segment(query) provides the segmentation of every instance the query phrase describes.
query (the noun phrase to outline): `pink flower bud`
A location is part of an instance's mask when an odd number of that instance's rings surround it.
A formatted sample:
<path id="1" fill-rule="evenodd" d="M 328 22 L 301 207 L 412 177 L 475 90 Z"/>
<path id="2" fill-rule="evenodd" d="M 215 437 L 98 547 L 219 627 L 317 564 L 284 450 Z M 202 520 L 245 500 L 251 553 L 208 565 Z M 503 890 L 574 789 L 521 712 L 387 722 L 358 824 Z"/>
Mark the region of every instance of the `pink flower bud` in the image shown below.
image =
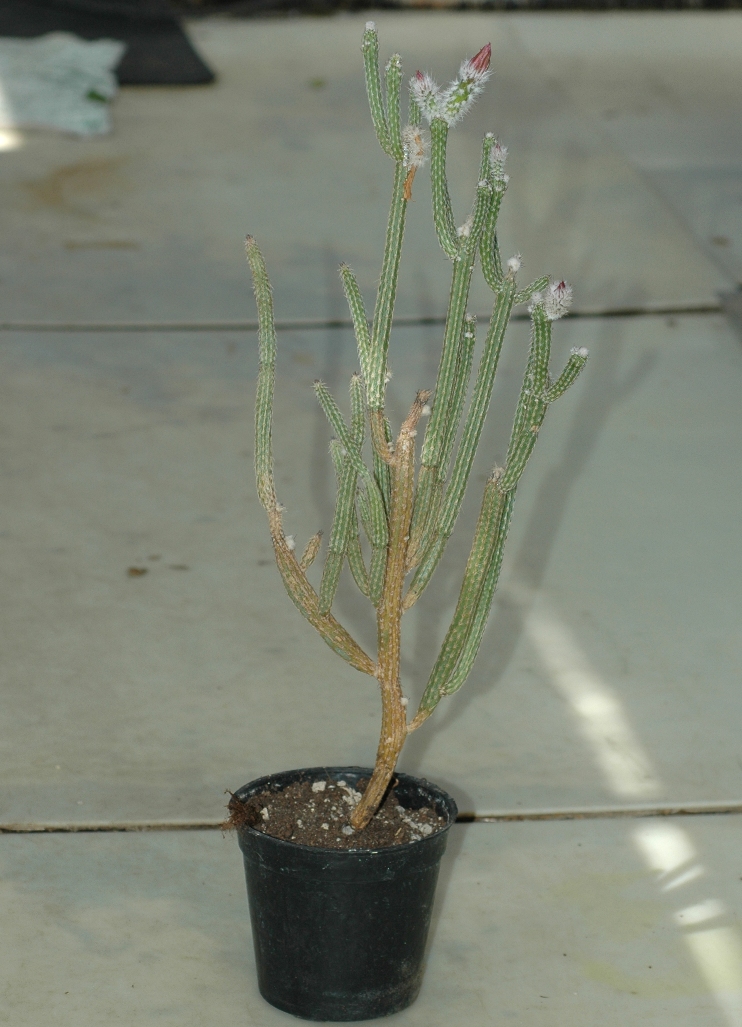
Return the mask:
<path id="1" fill-rule="evenodd" d="M 487 44 L 472 58 L 463 62 L 459 70 L 459 77 L 451 83 L 442 96 L 442 116 L 450 126 L 463 117 L 469 109 L 477 96 L 482 92 L 485 83 L 490 75 L 490 67 L 491 45 Z"/>
<path id="2" fill-rule="evenodd" d="M 468 63 L 475 72 L 480 73 L 487 72 L 490 66 L 491 54 L 491 44 L 489 43 L 480 49 L 480 50 Z"/>

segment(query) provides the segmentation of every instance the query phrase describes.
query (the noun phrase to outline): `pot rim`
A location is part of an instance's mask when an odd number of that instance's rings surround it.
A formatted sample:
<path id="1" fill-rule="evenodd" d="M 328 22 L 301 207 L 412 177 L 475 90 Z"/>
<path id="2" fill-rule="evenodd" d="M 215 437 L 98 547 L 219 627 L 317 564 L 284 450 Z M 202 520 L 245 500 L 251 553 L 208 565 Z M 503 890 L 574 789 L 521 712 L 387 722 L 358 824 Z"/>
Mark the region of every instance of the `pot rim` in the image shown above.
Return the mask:
<path id="1" fill-rule="evenodd" d="M 313 853 L 326 853 L 336 857 L 358 854 L 379 854 L 392 851 L 398 853 L 416 846 L 430 842 L 446 833 L 456 821 L 458 813 L 458 806 L 453 798 L 439 786 L 425 779 L 399 771 L 395 771 L 395 775 L 435 793 L 441 800 L 449 819 L 447 824 L 427 836 L 408 842 L 374 848 L 364 846 L 340 849 L 309 845 L 275 837 L 248 825 L 243 825 L 235 829 L 239 836 L 240 832 L 250 833 L 292 850 L 303 850 Z M 277 772 L 257 778 L 235 790 L 232 795 L 241 799 L 252 794 L 259 794 L 258 787 L 286 775 L 303 775 L 295 780 L 311 780 L 312 776 L 331 773 L 340 776 L 347 773 L 362 776 L 371 776 L 373 768 L 354 766 L 325 766 L 299 768 Z"/>

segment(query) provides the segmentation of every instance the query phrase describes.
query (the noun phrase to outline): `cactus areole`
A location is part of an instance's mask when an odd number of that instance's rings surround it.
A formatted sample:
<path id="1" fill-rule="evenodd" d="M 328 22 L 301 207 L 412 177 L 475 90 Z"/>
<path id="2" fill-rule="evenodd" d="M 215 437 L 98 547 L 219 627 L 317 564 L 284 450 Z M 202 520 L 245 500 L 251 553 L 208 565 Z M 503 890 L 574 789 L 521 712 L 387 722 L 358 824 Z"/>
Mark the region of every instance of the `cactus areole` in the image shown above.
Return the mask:
<path id="1" fill-rule="evenodd" d="M 550 375 L 551 324 L 570 309 L 571 287 L 543 276 L 525 287 L 517 282 L 521 258 L 500 259 L 496 221 L 508 182 L 505 166 L 507 151 L 490 132 L 484 138 L 472 210 L 457 229 L 447 185 L 446 154 L 449 129 L 464 116 L 490 77 L 490 44 L 462 64 L 455 80 L 444 89 L 420 71 L 409 82 L 409 124 L 401 124 L 402 61 L 396 53 L 387 62 L 383 89 L 378 62 L 379 45 L 374 23 L 367 23 L 362 48 L 369 105 L 377 140 L 394 165 L 391 205 L 373 319 L 368 320 L 355 274 L 346 264 L 339 269 L 357 341 L 359 371 L 350 379 L 350 417 L 347 421 L 324 382 L 315 382 L 315 392 L 334 436 L 330 444 L 337 480 L 337 500 L 318 589 L 306 574 L 322 549 L 319 531 L 300 552 L 283 527 L 283 509 L 276 496 L 271 442 L 276 339 L 271 289 L 263 257 L 254 238 L 248 236 L 246 249 L 259 313 L 260 366 L 255 407 L 255 467 L 259 497 L 267 515 L 278 569 L 293 602 L 337 655 L 378 682 L 382 708 L 380 737 L 373 774 L 351 817 L 352 828 L 360 831 L 375 813 L 389 785 L 406 738 L 425 723 L 440 701 L 460 689 L 470 672 L 482 640 L 497 584 L 518 482 L 535 445 L 548 407 L 576 380 L 587 360 L 587 350 L 575 349 L 557 377 Z M 430 583 L 457 520 L 488 410 L 503 339 L 513 308 L 527 303 L 532 329 L 524 376 L 504 465 L 493 469 L 487 481 L 456 608 L 416 712 L 410 716 L 400 677 L 401 620 Z M 418 391 L 402 424 L 395 429 L 385 414 L 389 344 L 406 216 L 417 171 L 430 160 L 434 223 L 440 245 L 452 264 L 452 281 L 435 389 Z M 332 608 L 341 571 L 346 560 L 356 584 L 377 611 L 377 649 L 375 657 L 367 653 L 333 615 Z M 472 386 L 470 380 L 476 345 L 476 321 L 466 310 L 476 261 L 495 298 Z"/>

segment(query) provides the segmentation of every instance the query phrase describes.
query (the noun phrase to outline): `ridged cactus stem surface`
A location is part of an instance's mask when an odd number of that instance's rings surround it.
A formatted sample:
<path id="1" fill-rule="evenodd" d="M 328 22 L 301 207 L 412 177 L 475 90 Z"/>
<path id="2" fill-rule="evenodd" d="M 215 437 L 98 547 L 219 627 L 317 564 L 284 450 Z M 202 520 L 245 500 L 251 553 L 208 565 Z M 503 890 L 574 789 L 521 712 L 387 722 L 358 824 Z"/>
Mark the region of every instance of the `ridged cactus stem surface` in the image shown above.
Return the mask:
<path id="1" fill-rule="evenodd" d="M 405 185 L 407 170 L 401 160 L 395 166 L 392 201 L 389 214 L 381 274 L 374 313 L 370 344 L 369 367 L 369 377 L 366 384 L 368 405 L 371 410 L 383 410 L 386 385 L 388 347 L 391 330 L 408 201 L 405 197 Z"/>

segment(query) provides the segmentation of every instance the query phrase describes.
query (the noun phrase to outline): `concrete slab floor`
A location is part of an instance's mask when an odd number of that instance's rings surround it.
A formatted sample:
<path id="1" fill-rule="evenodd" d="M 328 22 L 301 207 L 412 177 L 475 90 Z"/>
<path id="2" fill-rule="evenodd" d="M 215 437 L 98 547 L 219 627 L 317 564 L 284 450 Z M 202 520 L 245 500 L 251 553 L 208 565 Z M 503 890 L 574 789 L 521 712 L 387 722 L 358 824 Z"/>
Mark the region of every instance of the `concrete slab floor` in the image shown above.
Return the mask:
<path id="1" fill-rule="evenodd" d="M 226 320 L 253 317 L 241 246 L 246 231 L 260 237 L 273 277 L 280 318 L 333 317 L 346 309 L 327 308 L 326 283 L 342 259 L 356 267 L 363 290 L 373 290 L 379 271 L 392 168 L 372 137 L 358 53 L 365 13 L 325 19 L 205 20 L 192 25 L 193 37 L 219 76 L 218 84 L 200 89 L 125 88 L 115 103 L 113 135 L 86 141 L 43 132 L 21 133 L 21 147 L 0 153 L 0 181 L 5 199 L 0 218 L 5 249 L 0 257 L 0 309 L 4 321 Z M 661 134 L 644 130 L 658 112 L 705 123 L 713 140 L 729 135 L 717 112 L 739 89 L 739 72 L 730 55 L 738 51 L 741 16 L 663 15 L 657 18 L 447 13 L 384 12 L 377 15 L 384 56 L 399 48 L 409 73 L 422 65 L 444 80 L 487 39 L 492 41 L 496 73 L 485 97 L 451 137 L 450 179 L 458 223 L 469 213 L 482 133 L 495 130 L 510 147 L 510 188 L 503 208 L 501 240 L 506 252 L 522 252 L 529 274 L 553 273 L 578 283 L 581 308 L 709 303 L 733 281 L 734 268 L 716 264 L 704 238 L 700 243 L 640 170 L 663 143 Z M 432 234 L 426 173 L 416 179 L 401 282 L 399 315 L 441 314 L 448 292 L 448 266 Z M 591 41 L 584 58 L 553 54 L 582 39 Z M 607 109 L 627 131 L 614 138 L 605 131 Z M 474 309 L 486 309 L 487 291 L 478 286 L 471 300 Z M 638 93 L 652 110 L 634 123 Z M 719 54 L 719 71 L 706 60 L 709 45 Z M 641 139 L 641 162 L 626 137 Z M 715 197 L 715 185 L 703 179 L 698 188 Z M 663 49 L 669 24 L 677 45 Z"/>
<path id="2" fill-rule="evenodd" d="M 370 762 L 379 725 L 376 687 L 333 655 L 292 607 L 280 584 L 252 478 L 251 400 L 256 364 L 255 335 L 191 333 L 3 334 L 0 376 L 4 520 L 1 537 L 4 714 L 0 767 L 1 822 L 219 819 L 224 789 L 286 767 Z M 574 345 L 594 350 L 582 381 L 551 410 L 520 489 L 497 602 L 477 665 L 468 684 L 408 744 L 401 766 L 448 786 L 464 811 L 742 800 L 738 672 L 742 655 L 735 617 L 742 566 L 738 541 L 740 344 L 721 317 L 571 320 L 556 326 L 554 366 Z M 311 380 L 322 376 L 342 399 L 355 363 L 349 331 L 281 333 L 279 348 L 275 441 L 278 488 L 299 546 L 331 518 L 332 480 L 326 446 L 330 435 L 312 396 Z M 480 463 L 473 472 L 471 494 L 445 561 L 406 625 L 403 675 L 413 703 L 420 693 L 455 600 L 484 478 L 503 451 L 523 365 L 528 327 L 523 321 L 511 327 Z M 397 329 L 392 344 L 391 415 L 397 423 L 416 388 L 432 383 L 440 328 Z M 372 653 L 375 629 L 368 609 L 350 581 L 343 580 L 334 609 Z"/>
<path id="3" fill-rule="evenodd" d="M 737 283 L 742 282 L 742 144 L 736 112 L 742 81 L 738 57 L 742 40 L 742 22 L 737 11 L 692 14 L 687 18 L 662 12 L 644 12 L 590 19 L 581 14 L 562 14 L 527 22 L 523 43 L 542 74 L 567 94 L 571 108 L 582 112 L 625 157 L 649 186 L 660 194 L 714 264 Z M 517 15 L 519 27 L 526 19 Z"/>
<path id="4" fill-rule="evenodd" d="M 739 817 L 698 817 L 620 821 L 455 826 L 441 876 L 426 975 L 419 1001 L 389 1022 L 436 1027 L 452 1024 L 517 1023 L 547 1027 L 622 1027 L 633 1023 L 658 1027 L 738 1027 L 742 1020 L 742 864 L 739 857 L 742 825 Z M 257 992 L 240 855 L 235 839 L 213 831 L 1 836 L 0 841 L 0 892 L 4 928 L 0 938 L 3 1021 L 18 1027 L 34 1027 L 43 1022 L 80 1027 L 110 1023 L 191 1027 L 224 1022 L 266 1027 L 297 1022 L 266 1004 Z"/>

